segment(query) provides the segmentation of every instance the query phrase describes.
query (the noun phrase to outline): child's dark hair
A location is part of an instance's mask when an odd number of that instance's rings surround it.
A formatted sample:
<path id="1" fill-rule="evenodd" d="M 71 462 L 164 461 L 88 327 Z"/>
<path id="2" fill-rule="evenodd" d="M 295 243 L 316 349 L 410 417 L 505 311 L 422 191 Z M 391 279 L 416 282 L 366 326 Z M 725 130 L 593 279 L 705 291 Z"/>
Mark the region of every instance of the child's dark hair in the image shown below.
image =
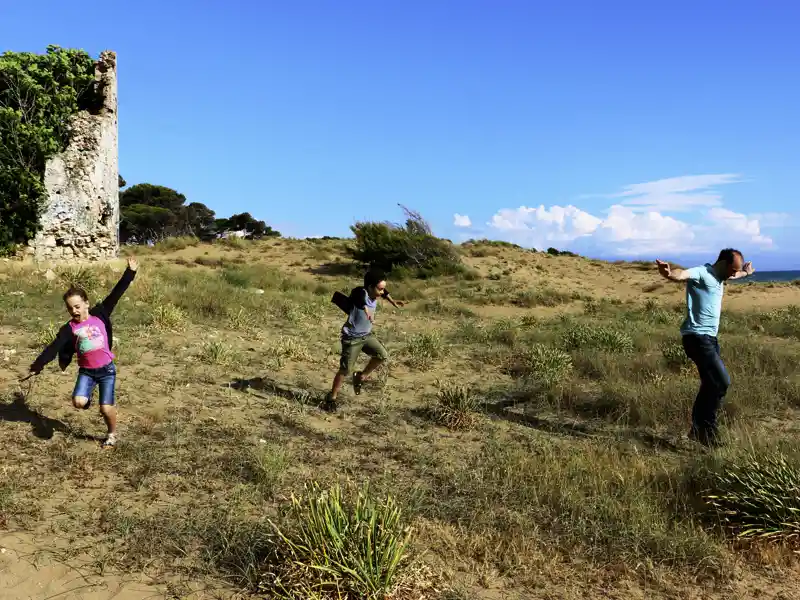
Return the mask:
<path id="1" fill-rule="evenodd" d="M 75 296 L 80 297 L 83 301 L 88 302 L 89 298 L 87 292 L 83 288 L 76 286 L 72 286 L 64 293 L 63 298 L 64 302 L 66 302 L 68 298 Z"/>
<path id="2" fill-rule="evenodd" d="M 371 269 L 366 272 L 364 279 L 364 287 L 368 288 L 377 286 L 380 282 L 386 279 L 385 273 L 383 271 L 376 269 Z"/>

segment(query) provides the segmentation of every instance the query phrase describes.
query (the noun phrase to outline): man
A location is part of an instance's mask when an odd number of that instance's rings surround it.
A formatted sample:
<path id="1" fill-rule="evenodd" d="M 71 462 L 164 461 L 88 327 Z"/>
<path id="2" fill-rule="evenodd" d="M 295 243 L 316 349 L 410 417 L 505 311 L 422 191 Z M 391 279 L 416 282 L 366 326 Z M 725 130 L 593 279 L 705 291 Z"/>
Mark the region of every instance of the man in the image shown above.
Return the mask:
<path id="1" fill-rule="evenodd" d="M 683 270 L 670 268 L 669 264 L 660 260 L 656 261 L 660 274 L 670 281 L 686 282 L 687 315 L 681 327 L 682 341 L 686 355 L 696 364 L 701 381 L 700 388 L 693 407 L 690 438 L 707 446 L 719 446 L 717 414 L 730 383 L 730 378 L 721 357 L 717 336 L 719 327 L 725 281 L 751 275 L 754 271 L 751 262 L 744 262 L 742 253 L 734 249 L 723 249 L 715 263 Z"/>
<path id="2" fill-rule="evenodd" d="M 363 383 L 375 369 L 388 359 L 388 353 L 372 332 L 378 298 L 383 298 L 396 308 L 402 307 L 404 303 L 394 301 L 386 288 L 385 274 L 376 270 L 370 270 L 365 275 L 363 287 L 354 288 L 350 295 L 350 308 L 347 320 L 342 329 L 341 342 L 342 347 L 339 370 L 335 375 L 331 391 L 327 396 L 323 408 L 333 413 L 337 408 L 337 397 L 345 379 L 352 370 L 361 352 L 370 356 L 370 360 L 362 372 L 356 371 L 353 376 L 353 387 L 356 395 L 360 394 Z"/>

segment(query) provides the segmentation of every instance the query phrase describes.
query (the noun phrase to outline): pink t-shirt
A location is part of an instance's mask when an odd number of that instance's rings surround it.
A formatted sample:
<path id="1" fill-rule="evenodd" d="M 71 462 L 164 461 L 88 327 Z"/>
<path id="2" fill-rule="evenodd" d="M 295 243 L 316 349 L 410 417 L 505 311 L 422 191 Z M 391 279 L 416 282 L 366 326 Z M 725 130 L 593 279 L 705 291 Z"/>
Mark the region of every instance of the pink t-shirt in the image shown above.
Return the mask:
<path id="1" fill-rule="evenodd" d="M 78 358 L 79 367 L 94 369 L 106 366 L 114 360 L 114 356 L 110 351 L 106 329 L 102 320 L 95 316 L 90 316 L 87 320 L 79 323 L 70 320 L 70 326 L 72 330 L 74 343 Z"/>

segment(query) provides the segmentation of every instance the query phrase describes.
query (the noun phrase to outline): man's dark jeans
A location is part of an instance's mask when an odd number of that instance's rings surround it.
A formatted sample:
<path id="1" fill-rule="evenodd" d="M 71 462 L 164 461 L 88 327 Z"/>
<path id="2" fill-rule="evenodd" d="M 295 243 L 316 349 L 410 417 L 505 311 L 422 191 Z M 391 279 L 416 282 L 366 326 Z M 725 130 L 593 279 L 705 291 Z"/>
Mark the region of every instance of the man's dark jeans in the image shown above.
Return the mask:
<path id="1" fill-rule="evenodd" d="M 720 350 L 717 338 L 712 336 L 688 334 L 683 336 L 683 346 L 687 356 L 696 364 L 701 381 L 701 386 L 695 401 L 692 413 L 692 437 L 706 445 L 715 445 L 718 441 L 717 414 L 722 404 L 723 399 L 731 383 L 730 378 L 720 355 Z"/>

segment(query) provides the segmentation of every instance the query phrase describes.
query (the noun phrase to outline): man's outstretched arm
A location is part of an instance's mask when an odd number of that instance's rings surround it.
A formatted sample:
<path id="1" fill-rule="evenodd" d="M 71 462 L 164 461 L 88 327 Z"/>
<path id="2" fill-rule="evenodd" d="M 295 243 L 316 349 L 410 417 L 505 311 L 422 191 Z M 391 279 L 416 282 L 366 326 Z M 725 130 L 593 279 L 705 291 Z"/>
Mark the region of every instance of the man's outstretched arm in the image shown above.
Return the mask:
<path id="1" fill-rule="evenodd" d="M 666 279 L 677 282 L 689 280 L 691 276 L 688 270 L 682 269 L 672 269 L 668 263 L 657 259 L 656 262 L 660 274 Z"/>
<path id="2" fill-rule="evenodd" d="M 753 267 L 751 262 L 747 261 L 743 266 L 743 269 L 735 273 L 730 279 L 737 279 L 745 277 L 752 275 L 756 271 Z"/>

